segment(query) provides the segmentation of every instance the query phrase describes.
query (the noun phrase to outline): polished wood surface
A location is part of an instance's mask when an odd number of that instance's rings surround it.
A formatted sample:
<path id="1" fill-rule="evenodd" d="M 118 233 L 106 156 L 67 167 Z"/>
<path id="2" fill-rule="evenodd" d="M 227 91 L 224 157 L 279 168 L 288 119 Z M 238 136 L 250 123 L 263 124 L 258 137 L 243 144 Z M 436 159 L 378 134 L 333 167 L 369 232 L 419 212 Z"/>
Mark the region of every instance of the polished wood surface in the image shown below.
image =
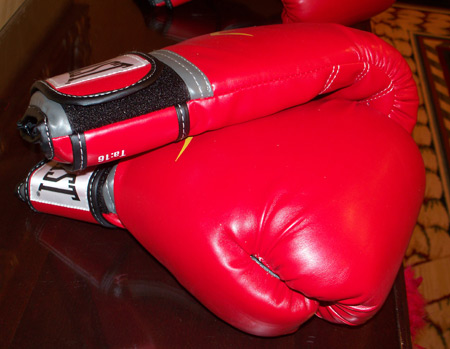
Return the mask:
<path id="1" fill-rule="evenodd" d="M 33 81 L 101 61 L 131 50 L 150 51 L 196 35 L 233 27 L 264 24 L 278 21 L 281 8 L 277 1 L 200 1 L 171 13 L 165 11 L 151 12 L 142 1 L 123 0 L 111 1 L 71 1 L 29 0 L 0 33 L 0 119 L 0 348 L 268 348 L 411 348 L 404 284 L 401 272 L 382 310 L 366 325 L 355 327 L 334 325 L 315 318 L 306 323 L 294 334 L 276 338 L 261 338 L 242 333 L 215 317 L 178 284 L 168 271 L 137 243 L 127 231 L 106 229 L 95 225 L 32 212 L 26 205 L 15 197 L 15 186 L 42 157 L 38 148 L 21 140 L 15 125 L 27 106 L 30 87 Z"/>

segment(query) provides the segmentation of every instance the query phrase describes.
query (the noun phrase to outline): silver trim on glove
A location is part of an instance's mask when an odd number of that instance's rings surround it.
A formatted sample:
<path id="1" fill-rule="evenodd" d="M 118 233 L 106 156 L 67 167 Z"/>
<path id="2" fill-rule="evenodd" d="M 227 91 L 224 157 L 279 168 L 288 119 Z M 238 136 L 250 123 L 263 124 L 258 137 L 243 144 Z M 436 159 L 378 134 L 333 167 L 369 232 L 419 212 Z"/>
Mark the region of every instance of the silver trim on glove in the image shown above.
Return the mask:
<path id="1" fill-rule="evenodd" d="M 208 78 L 198 67 L 180 55 L 168 50 L 159 50 L 149 53 L 153 56 L 173 69 L 183 80 L 188 88 L 191 99 L 197 99 L 211 97 L 213 96 L 213 90 Z"/>
<path id="2" fill-rule="evenodd" d="M 47 98 L 44 94 L 39 91 L 33 93 L 29 104 L 38 108 L 47 116 L 48 120 L 48 127 L 52 138 L 69 135 L 72 134 L 72 131 L 67 115 L 61 105 Z"/>
<path id="3" fill-rule="evenodd" d="M 116 214 L 117 212 L 116 211 L 114 195 L 114 178 L 117 166 L 117 165 L 113 167 L 109 173 L 105 182 L 102 189 L 103 199 L 106 206 L 109 212 L 112 213 Z"/>

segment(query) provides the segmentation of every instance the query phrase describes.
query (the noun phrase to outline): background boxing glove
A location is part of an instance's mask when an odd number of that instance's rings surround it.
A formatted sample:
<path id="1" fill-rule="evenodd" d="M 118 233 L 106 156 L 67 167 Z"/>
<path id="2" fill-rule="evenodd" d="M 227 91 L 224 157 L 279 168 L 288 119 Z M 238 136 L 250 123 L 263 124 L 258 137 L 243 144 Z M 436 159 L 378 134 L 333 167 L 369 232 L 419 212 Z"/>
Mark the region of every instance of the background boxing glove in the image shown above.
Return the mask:
<path id="1" fill-rule="evenodd" d="M 141 0 L 135 1 L 143 16 L 146 26 L 156 31 L 166 38 L 174 42 L 178 42 L 202 35 L 208 34 L 214 32 L 246 27 L 279 23 L 280 21 L 281 6 L 275 0 L 272 8 L 261 7 L 261 3 L 257 3 L 256 6 L 250 7 L 245 1 L 233 0 L 198 0 L 190 2 L 184 6 L 171 10 L 149 6 L 147 1 Z"/>
<path id="2" fill-rule="evenodd" d="M 282 19 L 284 23 L 303 22 L 337 23 L 347 25 L 352 25 L 368 19 L 392 6 L 395 0 L 367 1 L 343 0 L 339 1 L 327 0 L 311 0 L 307 1 L 303 0 L 281 0 L 283 4 Z M 173 4 L 166 4 L 170 8 L 180 5 L 191 0 L 183 0 L 181 1 L 172 1 Z M 164 6 L 164 0 L 149 1 L 151 6 Z M 245 3 L 248 1 L 242 1 Z"/>
<path id="3" fill-rule="evenodd" d="M 171 9 L 174 7 L 178 6 L 191 0 L 146 0 L 149 4 L 151 6 L 160 7 L 165 6 Z"/>
<path id="4" fill-rule="evenodd" d="M 348 0 L 335 1 L 333 0 L 308 1 L 300 0 L 282 0 L 284 7 L 282 13 L 282 19 L 284 23 L 309 22 L 337 23 L 347 25 L 352 25 L 368 19 L 392 6 L 395 0 L 368 1 Z"/>
<path id="5" fill-rule="evenodd" d="M 393 283 L 414 226 L 424 193 L 424 169 L 420 153 L 409 134 L 396 122 L 363 103 L 340 100 L 318 100 L 268 117 L 190 138 L 184 142 L 175 143 L 122 162 L 111 168 L 102 168 L 76 175 L 44 166 L 33 170 L 19 190 L 35 209 L 126 227 L 187 289 L 215 314 L 243 331 L 262 336 L 276 336 L 295 331 L 302 323 L 315 314 L 329 321 L 353 325 L 362 323 L 374 315 L 383 303 Z M 66 204 L 76 196 L 86 207 L 78 210 Z"/>
<path id="6" fill-rule="evenodd" d="M 366 103 L 395 120 L 411 131 L 415 121 L 409 116 L 414 108 L 411 97 L 415 92 L 414 82 L 409 77 L 409 68 L 397 51 L 372 34 L 333 24 L 291 24 L 258 27 L 220 32 L 192 39 L 148 54 L 132 53 L 93 66 L 34 83 L 30 106 L 19 124 L 23 136 L 30 141 L 39 142 L 48 158 L 68 165 L 73 171 L 140 153 L 192 135 L 272 114 L 284 109 L 307 102 L 317 97 L 342 98 Z"/>

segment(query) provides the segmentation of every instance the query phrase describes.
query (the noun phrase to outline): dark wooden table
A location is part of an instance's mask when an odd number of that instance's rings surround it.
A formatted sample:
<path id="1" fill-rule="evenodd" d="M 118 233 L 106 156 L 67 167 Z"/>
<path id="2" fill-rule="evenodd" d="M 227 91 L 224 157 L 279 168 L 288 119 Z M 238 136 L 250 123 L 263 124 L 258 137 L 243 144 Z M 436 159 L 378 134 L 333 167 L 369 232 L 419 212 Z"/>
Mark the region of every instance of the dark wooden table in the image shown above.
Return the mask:
<path id="1" fill-rule="evenodd" d="M 165 11 L 150 12 L 143 1 L 121 0 L 79 0 L 30 0 L 0 33 L 0 240 L 0 348 L 11 348 L 222 348 L 411 348 L 403 275 L 399 275 L 387 301 L 379 314 L 365 325 L 354 328 L 330 324 L 315 317 L 294 334 L 276 338 L 260 338 L 240 332 L 214 316 L 181 287 L 168 271 L 148 253 L 124 230 L 110 230 L 94 225 L 33 212 L 14 196 L 15 185 L 22 180 L 30 168 L 42 158 L 38 148 L 21 140 L 15 125 L 27 106 L 30 86 L 34 80 L 51 76 L 107 59 L 131 50 L 150 51 L 196 35 L 228 28 L 277 22 L 281 8 L 277 0 L 233 1 L 199 1 L 170 13 Z"/>

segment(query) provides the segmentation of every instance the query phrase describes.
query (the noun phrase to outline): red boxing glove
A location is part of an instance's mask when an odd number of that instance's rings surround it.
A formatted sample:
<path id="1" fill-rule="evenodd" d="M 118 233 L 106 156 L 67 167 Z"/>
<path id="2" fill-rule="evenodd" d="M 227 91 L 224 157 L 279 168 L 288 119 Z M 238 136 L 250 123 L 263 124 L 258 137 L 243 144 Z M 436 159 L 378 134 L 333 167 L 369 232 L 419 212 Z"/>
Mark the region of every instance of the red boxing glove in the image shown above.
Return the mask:
<path id="1" fill-rule="evenodd" d="M 111 169 L 102 168 L 76 176 L 48 165 L 34 170 L 18 191 L 35 209 L 125 227 L 196 297 L 215 314 L 241 330 L 260 336 L 276 336 L 292 332 L 313 315 L 338 323 L 357 325 L 372 317 L 382 305 L 393 283 L 414 226 L 424 193 L 425 173 L 421 155 L 411 137 L 400 125 L 364 103 L 341 100 L 318 100 L 268 117 L 208 133 L 166 146 L 120 163 Z M 84 203 L 85 208 L 75 209 L 71 202 Z"/>
<path id="2" fill-rule="evenodd" d="M 352 25 L 368 19 L 392 6 L 395 0 L 362 1 L 350 0 L 339 1 L 329 0 L 311 0 L 307 1 L 303 0 L 281 0 L 284 6 L 282 13 L 282 19 L 284 23 L 306 22 L 337 23 L 347 25 Z M 180 1 L 172 1 L 173 4 L 167 4 L 169 9 L 191 0 L 182 0 Z M 150 1 L 151 5 L 156 6 L 161 6 L 170 1 L 159 0 L 154 1 Z"/>
<path id="3" fill-rule="evenodd" d="M 30 106 L 19 124 L 22 135 L 30 141 L 39 142 L 48 158 L 66 164 L 74 171 L 140 153 L 192 135 L 272 114 L 284 109 L 305 103 L 318 97 L 347 99 L 367 104 L 400 123 L 407 131 L 411 131 L 415 121 L 411 116 L 415 107 L 415 83 L 410 77 L 409 68 L 399 53 L 393 48 L 372 34 L 333 24 L 289 24 L 239 29 L 206 35 L 147 54 L 132 53 L 94 66 L 38 82 L 33 86 Z"/>
<path id="4" fill-rule="evenodd" d="M 352 25 L 368 19 L 392 6 L 395 0 L 368 1 L 348 0 L 341 1 L 329 0 L 312 1 L 296 0 L 282 0 L 284 6 L 282 14 L 282 19 L 284 23 L 307 22 L 336 23 L 347 25 Z"/>

